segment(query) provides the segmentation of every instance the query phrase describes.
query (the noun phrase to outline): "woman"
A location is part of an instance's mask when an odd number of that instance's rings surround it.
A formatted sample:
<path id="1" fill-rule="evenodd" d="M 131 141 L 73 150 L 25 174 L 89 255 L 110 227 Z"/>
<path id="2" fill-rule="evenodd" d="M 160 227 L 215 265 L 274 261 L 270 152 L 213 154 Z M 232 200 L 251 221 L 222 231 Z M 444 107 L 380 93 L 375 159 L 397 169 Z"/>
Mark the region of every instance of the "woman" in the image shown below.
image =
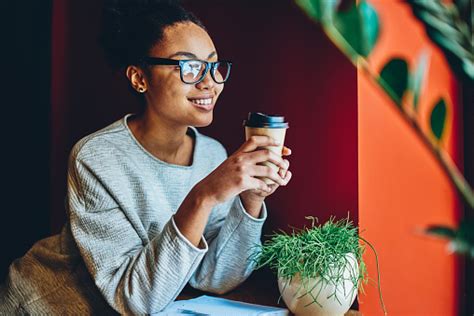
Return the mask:
<path id="1" fill-rule="evenodd" d="M 80 140 L 73 148 L 69 160 L 67 205 L 68 221 L 60 234 L 38 242 L 26 255 L 11 265 L 8 278 L 0 293 L 0 314 L 142 314 L 160 311 L 173 301 L 188 282 L 195 288 L 216 293 L 227 292 L 245 280 L 252 271 L 252 264 L 248 259 L 255 244 L 260 243 L 261 229 L 267 215 L 264 199 L 279 187 L 287 184 L 291 178 L 288 161 L 258 147 L 277 145 L 272 139 L 263 136 L 251 138 L 229 157 L 220 143 L 199 133 L 195 127 L 209 126 L 213 118 L 213 108 L 223 88 L 231 67 L 227 62 L 218 63 L 217 53 L 212 41 L 202 25 L 195 17 L 171 1 L 123 1 L 105 9 L 102 42 L 111 64 L 124 70 L 132 88 L 143 99 L 144 109 L 140 115 L 129 115 L 107 127 Z M 280 167 L 279 173 L 258 163 L 270 161 Z M 276 183 L 268 185 L 256 177 L 268 177 Z M 284 148 L 283 155 L 290 155 L 290 149 Z"/>

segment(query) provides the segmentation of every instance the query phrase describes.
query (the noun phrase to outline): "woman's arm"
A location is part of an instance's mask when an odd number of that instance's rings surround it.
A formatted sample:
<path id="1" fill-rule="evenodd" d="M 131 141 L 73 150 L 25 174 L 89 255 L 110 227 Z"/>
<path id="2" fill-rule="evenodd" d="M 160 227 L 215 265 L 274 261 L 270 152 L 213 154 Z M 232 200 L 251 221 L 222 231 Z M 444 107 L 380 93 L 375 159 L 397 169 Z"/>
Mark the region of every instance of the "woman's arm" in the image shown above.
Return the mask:
<path id="1" fill-rule="evenodd" d="M 111 166 L 109 162 L 99 165 L 92 165 L 73 158 L 70 163 L 68 179 L 68 208 L 72 234 L 86 266 L 100 292 L 111 306 L 120 313 L 126 315 L 146 314 L 160 311 L 173 301 L 188 281 L 201 261 L 208 249 L 206 241 L 202 238 L 199 247 L 194 246 L 180 231 L 172 217 L 164 226 L 160 234 L 146 243 L 136 228 L 136 219 L 127 216 L 120 204 L 125 200 L 133 197 L 128 196 L 125 190 L 120 189 L 123 179 L 118 173 L 117 168 L 106 169 Z M 105 174 L 111 174 L 108 179 Z"/>
<path id="2" fill-rule="evenodd" d="M 253 136 L 247 141 L 232 155 L 226 159 L 224 149 L 224 162 L 194 187 L 185 199 L 175 215 L 176 223 L 179 229 L 190 242 L 196 246 L 204 232 L 211 211 L 215 206 L 231 199 L 243 192 L 252 191 L 266 192 L 267 195 L 273 193 L 278 185 L 286 185 L 290 178 L 283 178 L 270 167 L 257 165 L 262 162 L 270 161 L 283 169 L 287 169 L 287 163 L 280 157 L 268 150 L 256 150 L 260 147 L 272 145 L 277 145 L 274 140 L 266 136 Z M 246 212 L 253 217 L 259 217 L 265 195 L 251 193 L 245 201 L 247 208 Z M 277 185 L 270 186 L 258 178 L 264 176 L 273 180 Z"/>
<path id="3" fill-rule="evenodd" d="M 220 294 L 224 293 L 236 287 L 248 277 L 253 270 L 253 263 L 250 258 L 261 243 L 260 239 L 263 224 L 267 216 L 267 211 L 264 201 L 265 197 L 273 193 L 281 183 L 285 185 L 291 178 L 291 174 L 288 170 L 289 162 L 283 159 L 285 167 L 280 169 L 279 175 L 282 179 L 277 179 L 276 183 L 269 186 L 271 190 L 267 191 L 252 189 L 243 192 L 215 208 L 212 213 L 206 228 L 205 237 L 209 245 L 209 250 L 190 282 L 193 287 L 203 290 Z M 292 152 L 284 146 L 283 155 L 288 156 Z M 223 161 L 226 157 L 225 149 L 223 150 Z M 246 148 L 245 143 L 242 149 Z"/>
<path id="4" fill-rule="evenodd" d="M 262 204 L 259 218 L 255 218 L 248 214 L 243 205 L 239 196 L 237 196 L 215 209 L 211 217 L 205 233 L 205 238 L 209 245 L 209 249 L 198 268 L 189 282 L 191 286 L 201 290 L 221 294 L 228 292 L 243 282 L 252 272 L 254 266 L 251 257 L 257 246 L 261 244 L 260 240 L 262 228 L 267 216 L 267 211 L 265 203 Z"/>
<path id="5" fill-rule="evenodd" d="M 176 225 L 181 233 L 195 246 L 197 246 L 201 240 L 211 211 L 213 207 L 205 197 L 195 188 L 193 188 L 186 197 L 180 206 L 174 217 Z"/>

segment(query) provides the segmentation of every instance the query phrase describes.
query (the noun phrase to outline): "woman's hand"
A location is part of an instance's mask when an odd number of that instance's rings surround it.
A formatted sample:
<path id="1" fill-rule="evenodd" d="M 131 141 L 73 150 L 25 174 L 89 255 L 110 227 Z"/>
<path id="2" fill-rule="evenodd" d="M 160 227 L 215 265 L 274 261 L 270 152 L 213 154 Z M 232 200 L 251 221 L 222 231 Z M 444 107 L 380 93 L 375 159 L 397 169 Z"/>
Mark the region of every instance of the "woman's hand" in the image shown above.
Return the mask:
<path id="1" fill-rule="evenodd" d="M 245 191 L 240 194 L 241 199 L 243 204 L 245 208 L 249 214 L 255 217 L 259 217 L 260 212 L 262 204 L 265 198 L 270 195 L 273 194 L 280 185 L 279 183 L 276 183 L 268 185 L 270 189 L 269 191 L 258 189 L 254 189 Z M 280 168 L 278 173 L 282 179 L 286 182 L 285 185 L 291 180 L 292 175 L 291 171 L 288 170 L 289 166 L 289 161 L 286 159 L 282 159 L 286 166 L 285 168 Z M 291 156 L 291 149 L 287 147 L 283 147 L 282 156 Z"/>
<path id="2" fill-rule="evenodd" d="M 242 196 L 244 205 L 248 211 L 247 205 L 254 205 L 260 201 L 259 211 L 264 198 L 274 192 L 278 186 L 285 186 L 291 178 L 291 172 L 288 171 L 289 162 L 278 155 L 267 149 L 258 149 L 259 147 L 270 146 L 278 146 L 275 140 L 267 136 L 252 136 L 233 154 L 230 156 L 210 174 L 200 182 L 195 187 L 210 205 L 211 207 L 215 205 L 223 202 L 243 192 L 247 192 Z M 268 161 L 278 166 L 281 171 L 277 172 L 268 166 L 258 165 L 260 163 Z M 262 180 L 256 177 L 265 177 L 270 179 L 276 183 L 268 185 Z M 283 154 L 287 157 L 292 151 L 285 147 Z"/>

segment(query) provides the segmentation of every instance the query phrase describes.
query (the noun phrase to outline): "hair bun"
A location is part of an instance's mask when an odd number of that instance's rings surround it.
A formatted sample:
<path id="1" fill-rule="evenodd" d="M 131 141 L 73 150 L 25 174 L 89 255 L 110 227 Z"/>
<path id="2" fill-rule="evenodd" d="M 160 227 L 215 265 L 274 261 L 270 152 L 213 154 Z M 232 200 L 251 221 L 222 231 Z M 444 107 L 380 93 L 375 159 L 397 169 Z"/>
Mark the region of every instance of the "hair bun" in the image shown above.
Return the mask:
<path id="1" fill-rule="evenodd" d="M 169 6 L 180 7 L 180 1 L 176 0 L 105 0 L 104 5 L 105 11 L 109 11 L 122 16 L 132 16 L 150 9 L 155 8 L 161 6 Z"/>
<path id="2" fill-rule="evenodd" d="M 104 0 L 104 5 L 102 15 L 102 30 L 99 40 L 104 50 L 109 63 L 115 68 L 119 68 L 132 64 L 137 64 L 149 51 L 152 47 L 162 39 L 164 28 L 179 22 L 183 22 L 187 21 L 192 22 L 204 28 L 201 22 L 191 13 L 181 7 L 178 0 Z"/>

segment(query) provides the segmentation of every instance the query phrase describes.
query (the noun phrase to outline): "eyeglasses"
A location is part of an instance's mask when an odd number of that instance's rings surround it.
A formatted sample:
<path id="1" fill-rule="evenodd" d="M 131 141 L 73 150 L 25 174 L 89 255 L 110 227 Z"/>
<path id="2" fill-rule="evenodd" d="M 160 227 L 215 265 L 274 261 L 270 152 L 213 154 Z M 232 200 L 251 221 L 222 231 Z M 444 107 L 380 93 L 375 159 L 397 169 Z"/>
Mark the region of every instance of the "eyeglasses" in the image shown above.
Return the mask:
<path id="1" fill-rule="evenodd" d="M 230 61 L 223 61 L 211 62 L 199 60 L 178 60 L 154 57 L 144 57 L 144 63 L 151 65 L 175 65 L 180 67 L 180 77 L 182 81 L 187 84 L 196 84 L 203 81 L 210 68 L 211 72 L 211 76 L 214 81 L 219 84 L 226 82 L 229 77 L 232 64 Z"/>

